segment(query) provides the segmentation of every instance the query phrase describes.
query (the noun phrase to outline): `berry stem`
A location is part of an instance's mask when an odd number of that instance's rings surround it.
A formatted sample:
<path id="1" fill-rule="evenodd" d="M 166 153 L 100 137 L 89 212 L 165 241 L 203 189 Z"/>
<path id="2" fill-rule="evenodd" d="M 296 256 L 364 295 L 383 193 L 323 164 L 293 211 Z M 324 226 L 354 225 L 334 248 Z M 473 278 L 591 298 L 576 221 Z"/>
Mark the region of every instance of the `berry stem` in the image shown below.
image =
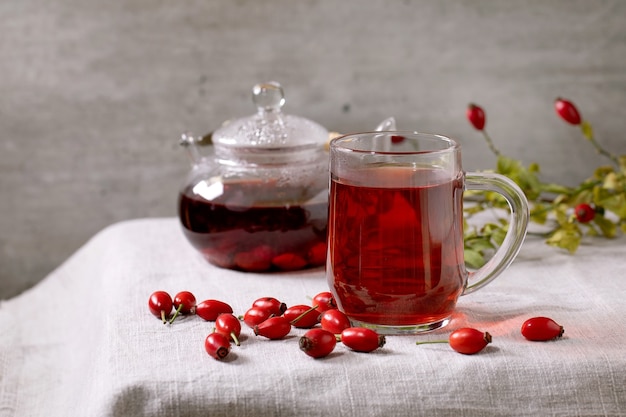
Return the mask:
<path id="1" fill-rule="evenodd" d="M 568 198 L 579 194 L 584 191 L 592 189 L 598 185 L 602 184 L 603 180 L 595 180 L 583 184 L 574 189 L 569 190 L 566 194 Z M 561 203 L 559 202 L 554 203 L 554 200 L 547 199 L 543 202 L 549 203 L 549 204 L 540 209 L 533 212 L 533 214 L 537 215 L 542 214 L 545 212 L 549 212 L 557 208 Z"/>
<path id="2" fill-rule="evenodd" d="M 501 152 L 496 148 L 492 140 L 486 131 L 487 130 L 482 130 L 483 135 L 490 150 L 497 156 L 501 156 Z"/>
<path id="3" fill-rule="evenodd" d="M 317 309 L 318 306 L 316 305 L 317 306 L 313 306 L 307 310 L 302 313 L 291 321 L 290 324 L 293 325 L 297 324 L 302 318 L 311 312 Z"/>
<path id="4" fill-rule="evenodd" d="M 171 319 L 170 318 L 169 324 L 172 324 L 179 314 L 182 308 L 183 308 L 183 303 L 179 304 L 179 305 Z"/>
<path id="5" fill-rule="evenodd" d="M 444 343 L 446 344 L 450 342 L 446 340 L 434 340 L 432 341 L 421 341 L 416 342 L 416 345 L 429 344 L 437 344 Z"/>
<path id="6" fill-rule="evenodd" d="M 591 143 L 594 147 L 597 153 L 608 158 L 618 167 L 620 167 L 619 159 L 614 155 L 610 152 L 603 148 L 595 139 L 592 133 L 586 133 L 584 130 L 583 133 L 585 136 Z"/>

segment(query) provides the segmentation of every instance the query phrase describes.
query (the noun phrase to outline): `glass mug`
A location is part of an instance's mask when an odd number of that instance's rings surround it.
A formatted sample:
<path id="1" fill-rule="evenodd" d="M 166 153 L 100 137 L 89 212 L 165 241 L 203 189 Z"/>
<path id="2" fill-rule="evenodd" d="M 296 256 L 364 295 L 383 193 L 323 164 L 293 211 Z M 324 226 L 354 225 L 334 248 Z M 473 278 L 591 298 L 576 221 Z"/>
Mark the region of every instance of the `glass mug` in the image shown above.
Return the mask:
<path id="1" fill-rule="evenodd" d="M 409 334 L 438 329 L 448 323 L 460 296 L 471 293 L 489 283 L 508 267 L 519 251 L 526 235 L 529 213 L 526 197 L 516 184 L 505 176 L 492 173 L 466 173 L 462 170 L 460 145 L 444 136 L 414 132 L 392 131 L 378 131 L 351 134 L 336 138 L 330 142 L 330 177 L 327 273 L 328 283 L 339 307 L 351 320 L 353 325 L 372 328 L 382 334 Z M 463 217 L 463 190 L 490 190 L 500 194 L 508 201 L 511 211 L 509 228 L 502 244 L 486 264 L 475 271 L 468 271 L 464 264 Z"/>

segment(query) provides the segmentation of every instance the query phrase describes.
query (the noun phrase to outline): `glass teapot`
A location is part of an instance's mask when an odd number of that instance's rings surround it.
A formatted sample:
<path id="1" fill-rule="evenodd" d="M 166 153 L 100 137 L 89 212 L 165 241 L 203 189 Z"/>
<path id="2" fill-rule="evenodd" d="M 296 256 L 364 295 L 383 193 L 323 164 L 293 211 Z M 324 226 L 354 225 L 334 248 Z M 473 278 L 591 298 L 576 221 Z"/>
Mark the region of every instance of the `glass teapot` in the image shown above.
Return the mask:
<path id="1" fill-rule="evenodd" d="M 208 137 L 196 138 L 189 134 L 183 134 L 180 141 L 190 156 L 192 167 L 179 194 L 178 211 L 184 233 L 189 242 L 211 263 L 220 267 L 253 272 L 296 270 L 324 265 L 326 257 L 326 245 L 328 190 L 328 154 L 325 149 L 330 133 L 319 124 L 301 117 L 284 114 L 281 110 L 285 102 L 283 88 L 276 81 L 254 85 L 252 92 L 253 101 L 257 108 L 256 114 L 226 123 Z M 212 143 L 212 152 L 204 157 L 197 146 L 208 140 Z"/>

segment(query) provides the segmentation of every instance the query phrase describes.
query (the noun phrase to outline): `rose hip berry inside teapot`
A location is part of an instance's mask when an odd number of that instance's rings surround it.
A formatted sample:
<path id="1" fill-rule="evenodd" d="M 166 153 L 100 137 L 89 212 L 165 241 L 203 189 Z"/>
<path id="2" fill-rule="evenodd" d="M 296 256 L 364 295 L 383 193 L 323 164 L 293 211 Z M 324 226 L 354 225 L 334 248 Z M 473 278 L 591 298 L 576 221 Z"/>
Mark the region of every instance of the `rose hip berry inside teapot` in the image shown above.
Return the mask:
<path id="1" fill-rule="evenodd" d="M 191 244 L 211 263 L 220 267 L 253 272 L 293 270 L 319 266 L 325 264 L 328 200 L 328 155 L 325 149 L 329 132 L 320 125 L 305 118 L 284 114 L 281 109 L 285 102 L 282 88 L 277 82 L 254 85 L 252 97 L 258 111 L 254 115 L 228 122 L 211 134 L 212 152 L 203 157 L 198 147 L 201 141 L 188 134 L 182 135 L 181 144 L 186 147 L 192 162 L 192 168 L 179 195 L 179 215 L 185 235 Z"/>

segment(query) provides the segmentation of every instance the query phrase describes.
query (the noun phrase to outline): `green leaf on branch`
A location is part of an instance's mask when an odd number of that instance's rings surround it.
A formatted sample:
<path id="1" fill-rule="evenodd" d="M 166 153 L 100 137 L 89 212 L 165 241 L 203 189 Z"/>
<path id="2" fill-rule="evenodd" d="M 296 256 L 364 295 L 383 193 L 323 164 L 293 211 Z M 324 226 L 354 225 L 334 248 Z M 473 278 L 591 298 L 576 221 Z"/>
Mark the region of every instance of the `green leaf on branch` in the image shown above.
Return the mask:
<path id="1" fill-rule="evenodd" d="M 551 209 L 551 205 L 547 205 L 542 203 L 538 203 L 531 207 L 530 212 L 530 220 L 534 222 L 542 225 L 546 223 L 548 219 L 548 215 Z"/>
<path id="2" fill-rule="evenodd" d="M 620 180 L 615 172 L 609 172 L 605 177 L 602 186 L 604 189 L 611 190 L 615 190 L 621 186 L 622 185 Z"/>
<path id="3" fill-rule="evenodd" d="M 604 216 L 596 215 L 593 220 L 593 223 L 597 225 L 601 231 L 604 236 L 608 238 L 614 238 L 617 234 L 617 225 L 611 221 L 607 219 Z"/>
<path id="4" fill-rule="evenodd" d="M 594 170 L 593 177 L 594 178 L 599 179 L 603 179 L 609 174 L 614 172 L 613 168 L 610 166 L 600 166 Z"/>
<path id="5" fill-rule="evenodd" d="M 497 247 L 490 240 L 489 238 L 478 236 L 478 237 L 471 239 L 466 242 L 467 246 L 476 251 L 482 253 L 493 250 Z"/>
<path id="6" fill-rule="evenodd" d="M 575 253 L 579 246 L 582 238 L 582 235 L 580 231 L 577 227 L 562 227 L 564 228 L 557 229 L 546 241 L 547 244 L 567 250 L 570 253 Z"/>
<path id="7" fill-rule="evenodd" d="M 532 164 L 526 169 L 520 161 L 504 156 L 499 156 L 497 162 L 497 172 L 508 177 L 519 185 L 524 192 L 528 199 L 533 200 L 537 198 L 541 192 L 541 184 L 538 178 L 539 166 L 536 164 Z"/>
<path id="8" fill-rule="evenodd" d="M 546 192 L 544 193 L 559 194 L 569 194 L 573 191 L 570 187 L 564 186 L 558 184 L 548 183 L 544 183 L 546 184 L 541 184 L 541 191 Z"/>
<path id="9" fill-rule="evenodd" d="M 464 251 L 464 258 L 466 265 L 472 268 L 477 269 L 483 266 L 486 262 L 485 256 L 482 256 L 480 252 L 470 248 L 466 247 Z"/>
<path id="10" fill-rule="evenodd" d="M 614 213 L 621 219 L 626 219 L 626 193 L 613 193 L 608 190 L 601 188 L 596 188 L 593 201 L 596 206 L 600 206 Z"/>
<path id="11" fill-rule="evenodd" d="M 490 237 L 491 240 L 498 246 L 500 246 L 504 240 L 508 227 L 505 221 L 504 225 L 495 224 L 493 223 L 489 223 L 485 224 L 481 230 L 481 233 Z"/>
<path id="12" fill-rule="evenodd" d="M 595 139 L 591 124 L 583 120 L 579 126 L 584 137 L 593 147 L 595 152 L 611 160 L 612 165 L 597 167 L 590 176 L 575 187 L 543 182 L 540 178 L 540 166 L 534 162 L 525 167 L 521 161 L 502 155 L 493 144 L 490 137 L 484 135 L 490 148 L 497 157 L 496 172 L 509 178 L 519 186 L 528 199 L 530 210 L 530 221 L 542 225 L 549 223 L 552 229 L 545 243 L 573 253 L 577 250 L 584 236 L 614 238 L 620 233 L 626 234 L 626 155 L 616 155 L 603 148 Z M 468 265 L 481 266 L 503 242 L 508 226 L 508 220 L 501 219 L 499 224 L 489 223 L 480 228 L 468 228 L 466 216 L 471 216 L 490 209 L 509 209 L 508 204 L 502 196 L 494 191 L 467 191 L 463 198 L 470 198 L 473 204 L 464 208 L 466 259 Z M 582 217 L 578 208 L 580 204 L 590 205 L 594 211 L 593 219 Z"/>
<path id="13" fill-rule="evenodd" d="M 571 223 L 571 217 L 569 216 L 567 211 L 568 207 L 563 204 L 559 204 L 561 205 L 556 206 L 553 211 L 556 220 L 559 225 L 566 228 L 570 227 Z"/>

